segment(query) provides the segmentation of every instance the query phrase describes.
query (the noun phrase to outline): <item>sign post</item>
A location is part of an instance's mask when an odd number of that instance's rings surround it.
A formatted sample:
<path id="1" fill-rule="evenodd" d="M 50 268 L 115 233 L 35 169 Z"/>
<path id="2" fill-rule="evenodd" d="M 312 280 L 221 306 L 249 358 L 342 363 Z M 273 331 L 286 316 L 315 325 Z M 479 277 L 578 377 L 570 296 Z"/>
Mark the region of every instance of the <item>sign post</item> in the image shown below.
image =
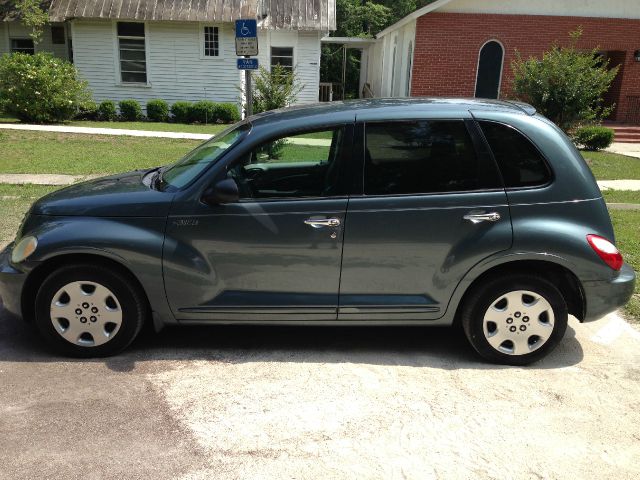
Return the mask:
<path id="1" fill-rule="evenodd" d="M 245 58 L 237 60 L 237 68 L 244 70 L 245 80 L 246 116 L 250 116 L 253 114 L 252 99 L 252 88 L 251 69 L 257 69 L 258 63 L 257 59 L 249 58 L 258 54 L 257 23 L 256 19 L 240 19 L 235 21 L 235 28 L 236 32 L 235 39 L 236 55 Z"/>

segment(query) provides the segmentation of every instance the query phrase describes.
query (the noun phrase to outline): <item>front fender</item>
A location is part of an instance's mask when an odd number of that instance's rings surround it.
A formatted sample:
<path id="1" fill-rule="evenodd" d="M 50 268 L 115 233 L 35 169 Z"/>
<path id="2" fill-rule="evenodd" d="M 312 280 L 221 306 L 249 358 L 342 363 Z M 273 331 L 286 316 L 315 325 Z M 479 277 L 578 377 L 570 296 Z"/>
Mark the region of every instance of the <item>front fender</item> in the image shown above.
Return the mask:
<path id="1" fill-rule="evenodd" d="M 162 249 L 166 219 L 161 217 L 62 217 L 32 216 L 23 230 L 23 235 L 34 235 L 38 240 L 38 247 L 28 260 L 27 266 L 30 270 L 62 255 L 76 255 L 81 254 L 99 256 L 116 262 L 128 270 L 137 278 L 146 294 L 152 309 L 163 321 L 169 322 L 173 321 L 173 316 L 169 308 L 165 293 L 162 269 Z"/>

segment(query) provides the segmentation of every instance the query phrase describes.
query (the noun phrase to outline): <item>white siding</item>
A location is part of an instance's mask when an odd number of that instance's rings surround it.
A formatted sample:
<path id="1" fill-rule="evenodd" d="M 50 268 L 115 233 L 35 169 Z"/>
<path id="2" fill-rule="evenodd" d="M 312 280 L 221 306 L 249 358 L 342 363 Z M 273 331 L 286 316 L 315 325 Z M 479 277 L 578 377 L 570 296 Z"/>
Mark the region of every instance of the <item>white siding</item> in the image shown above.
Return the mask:
<path id="1" fill-rule="evenodd" d="M 88 82 L 96 101 L 111 99 L 116 101 L 132 98 L 144 104 L 150 99 L 161 98 L 171 103 L 180 100 L 195 101 L 205 99 L 238 103 L 241 74 L 236 67 L 234 28 L 231 24 L 220 24 L 220 46 L 222 54 L 221 58 L 203 58 L 201 54 L 201 31 L 205 24 L 169 22 L 146 22 L 148 85 L 129 85 L 120 83 L 118 68 L 117 35 L 114 22 L 101 22 L 75 21 L 73 27 L 74 61 Z M 317 102 L 319 83 L 320 32 L 276 31 L 259 30 L 259 61 L 262 66 L 269 67 L 271 46 L 290 46 L 294 48 L 294 62 L 300 80 L 305 85 L 298 98 L 298 103 Z"/>
<path id="2" fill-rule="evenodd" d="M 229 24 L 220 26 L 220 38 L 221 58 L 201 58 L 200 29 L 204 26 L 198 23 L 150 22 L 146 23 L 148 85 L 133 85 L 120 83 L 118 67 L 117 34 L 114 22 L 94 22 L 76 21 L 73 25 L 74 62 L 87 80 L 96 101 L 111 100 L 135 99 L 144 104 L 150 99 L 161 98 L 170 103 L 180 100 L 195 101 L 205 99 L 223 102 L 239 102 L 239 76 L 236 64 L 233 27 Z"/>
<path id="3" fill-rule="evenodd" d="M 468 13 L 486 13 L 509 14 L 539 15 L 576 16 L 616 18 L 627 18 L 640 19 L 640 8 L 638 0 L 538 0 L 534 1 L 528 0 L 484 0 L 480 2 L 476 0 L 454 0 L 436 10 L 443 12 Z"/>
<path id="4" fill-rule="evenodd" d="M 0 22 L 0 54 L 10 52 L 10 38 L 29 38 L 30 30 L 18 22 Z M 41 40 L 35 47 L 35 52 L 52 52 L 55 56 L 66 59 L 68 55 L 67 38 L 65 34 L 65 44 L 53 44 L 51 34 L 51 25 L 46 25 L 43 29 Z M 64 26 L 64 24 L 53 24 L 59 26 Z"/>
<path id="5" fill-rule="evenodd" d="M 367 80 L 375 97 L 402 97 L 411 95 L 407 89 L 409 69 L 409 56 L 411 52 L 411 62 L 415 48 L 415 21 L 411 21 L 400 28 L 393 31 L 379 39 L 369 48 L 367 67 Z M 394 42 L 397 42 L 395 60 L 393 56 Z"/>
<path id="6" fill-rule="evenodd" d="M 313 103 L 318 101 L 319 90 L 320 62 L 321 47 L 320 43 L 321 33 L 314 31 L 265 30 L 259 30 L 259 61 L 261 65 L 268 69 L 271 63 L 270 58 L 272 46 L 293 47 L 294 53 L 294 63 L 299 82 L 304 86 L 298 95 L 297 103 Z"/>

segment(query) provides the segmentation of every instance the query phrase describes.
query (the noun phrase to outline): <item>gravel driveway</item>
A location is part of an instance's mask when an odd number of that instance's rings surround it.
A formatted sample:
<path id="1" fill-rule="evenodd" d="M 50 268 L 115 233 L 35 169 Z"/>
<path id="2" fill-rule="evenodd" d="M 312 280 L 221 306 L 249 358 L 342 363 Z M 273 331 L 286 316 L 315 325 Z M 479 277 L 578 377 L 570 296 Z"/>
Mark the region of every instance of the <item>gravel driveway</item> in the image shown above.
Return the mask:
<path id="1" fill-rule="evenodd" d="M 615 315 L 585 326 L 572 320 L 563 344 L 544 361 L 528 368 L 499 367 L 481 363 L 455 330 L 404 328 L 369 328 L 218 327 L 165 330 L 158 338 L 149 335 L 121 356 L 104 360 L 72 361 L 50 355 L 27 327 L 0 312 L 0 479 L 174 479 L 339 479 L 519 478 L 640 479 L 640 333 Z"/>

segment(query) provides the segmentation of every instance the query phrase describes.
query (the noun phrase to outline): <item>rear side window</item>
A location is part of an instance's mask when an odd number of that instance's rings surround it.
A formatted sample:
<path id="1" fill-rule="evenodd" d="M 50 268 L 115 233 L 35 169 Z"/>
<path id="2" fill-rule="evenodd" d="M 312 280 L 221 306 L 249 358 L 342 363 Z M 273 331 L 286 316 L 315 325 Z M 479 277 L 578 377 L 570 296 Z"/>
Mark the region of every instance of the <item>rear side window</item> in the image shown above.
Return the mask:
<path id="1" fill-rule="evenodd" d="M 544 185 L 550 181 L 551 175 L 546 163 L 538 149 L 523 135 L 513 128 L 499 123 L 484 121 L 479 121 L 480 125 L 502 173 L 503 178 L 506 188 L 526 187 Z"/>
<path id="2" fill-rule="evenodd" d="M 500 178 L 492 161 L 485 156 L 478 156 L 463 120 L 421 121 L 369 123 L 365 126 L 365 148 L 364 191 L 365 195 L 388 195 L 434 193 L 502 188 Z"/>

